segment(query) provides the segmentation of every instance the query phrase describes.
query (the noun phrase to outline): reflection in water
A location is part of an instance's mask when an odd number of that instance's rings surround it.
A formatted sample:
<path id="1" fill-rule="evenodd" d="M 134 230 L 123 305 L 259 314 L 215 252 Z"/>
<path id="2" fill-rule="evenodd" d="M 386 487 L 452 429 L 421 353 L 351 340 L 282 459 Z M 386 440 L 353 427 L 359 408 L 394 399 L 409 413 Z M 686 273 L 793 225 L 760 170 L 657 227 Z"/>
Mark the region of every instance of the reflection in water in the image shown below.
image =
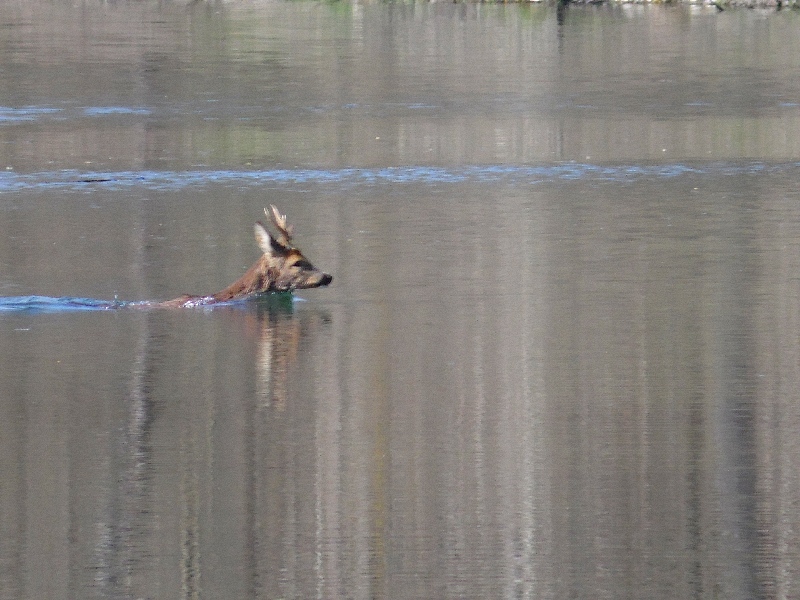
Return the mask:
<path id="1" fill-rule="evenodd" d="M 222 320 L 229 336 L 239 329 L 238 341 L 248 340 L 251 354 L 250 381 L 228 381 L 214 391 L 201 392 L 202 386 L 194 387 L 195 401 L 182 403 L 185 410 L 199 410 L 191 425 L 166 445 L 164 421 L 175 408 L 169 405 L 180 399 L 162 394 L 165 381 L 171 380 L 177 366 L 168 355 L 183 341 L 166 332 L 164 315 L 149 311 L 143 319 L 136 351 L 126 425 L 113 436 L 106 490 L 95 500 L 102 516 L 88 536 L 94 538 L 94 585 L 101 597 L 159 597 L 163 585 L 176 585 L 171 575 L 165 580 L 159 579 L 163 561 L 175 553 L 171 562 L 180 569 L 180 596 L 200 597 L 204 581 L 214 569 L 215 544 L 208 541 L 216 526 L 232 529 L 219 534 L 234 536 L 236 546 L 248 557 L 246 570 L 234 569 L 231 575 L 240 581 L 234 587 L 253 597 L 258 581 L 275 567 L 264 553 L 265 520 L 278 490 L 269 491 L 270 501 L 262 505 L 262 494 L 270 489 L 276 465 L 270 460 L 275 442 L 265 426 L 287 409 L 289 380 L 301 347 L 320 333 L 330 318 L 315 310 L 295 310 L 291 297 L 277 294 L 242 307 L 218 308 L 212 314 Z M 230 394 L 239 394 L 241 388 L 256 390 L 251 400 L 243 398 L 244 415 L 228 415 Z M 165 453 L 176 454 L 175 477 L 165 477 L 161 469 Z M 234 440 L 214 432 L 231 426 L 238 430 Z M 237 461 L 236 473 L 228 473 L 218 462 Z M 275 527 L 285 532 L 287 514 L 281 513 Z M 164 510 L 164 501 L 173 507 L 174 514 Z M 289 502 L 298 503 L 306 499 L 288 498 Z"/>
<path id="2" fill-rule="evenodd" d="M 133 597 L 136 591 L 131 586 L 134 575 L 146 560 L 145 539 L 152 534 L 154 525 L 149 517 L 152 512 L 152 478 L 154 459 L 151 437 L 156 408 L 148 397 L 147 381 L 158 359 L 149 352 L 150 334 L 147 318 L 142 324 L 142 332 L 137 339 L 128 406 L 127 423 L 115 434 L 111 447 L 110 461 L 113 476 L 107 482 L 110 486 L 106 491 L 101 517 L 96 524 L 96 539 L 92 565 L 95 570 L 94 582 L 102 597 L 114 598 Z"/>
<path id="3" fill-rule="evenodd" d="M 439 192 L 431 207 L 426 184 L 410 183 L 404 203 L 371 204 L 337 195 L 342 220 L 319 217 L 351 233 L 349 241 L 319 254 L 345 267 L 337 284 L 307 302 L 279 296 L 214 310 L 49 312 L 6 311 L 0 319 L 0 410 L 4 557 L 3 586 L 21 597 L 86 596 L 87 589 L 101 597 L 225 596 L 246 597 L 429 597 L 433 588 L 441 598 L 647 596 L 652 597 L 768 597 L 773 589 L 795 594 L 799 561 L 796 531 L 798 389 L 800 220 L 792 170 L 763 173 L 745 169 L 734 175 L 695 171 L 620 184 L 598 177 L 497 192 L 476 182 Z M 141 264 L 151 264 L 150 248 L 142 248 Z M 198 204 L 218 196 L 194 194 Z M 190 244 L 195 227 L 180 242 Z"/>
<path id="4" fill-rule="evenodd" d="M 258 395 L 264 407 L 272 407 L 279 410 L 285 410 L 288 399 L 288 379 L 290 369 L 297 359 L 301 342 L 322 327 L 330 319 L 315 311 L 304 311 L 296 315 L 292 297 L 286 294 L 275 294 L 260 298 L 256 304 L 256 311 L 247 311 L 246 316 L 248 331 L 256 332 L 258 336 L 257 385 Z"/>

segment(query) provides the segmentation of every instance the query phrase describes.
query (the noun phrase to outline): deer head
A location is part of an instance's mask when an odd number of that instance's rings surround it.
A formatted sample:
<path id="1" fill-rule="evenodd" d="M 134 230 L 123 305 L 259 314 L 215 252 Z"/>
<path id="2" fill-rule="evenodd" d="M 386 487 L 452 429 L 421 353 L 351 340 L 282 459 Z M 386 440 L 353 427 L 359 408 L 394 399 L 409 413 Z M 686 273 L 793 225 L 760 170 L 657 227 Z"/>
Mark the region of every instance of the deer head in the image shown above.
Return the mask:
<path id="1" fill-rule="evenodd" d="M 270 292 L 290 292 L 296 289 L 314 288 L 329 285 L 334 277 L 315 268 L 292 242 L 292 227 L 287 224 L 286 216 L 281 214 L 275 206 L 271 204 L 270 211 L 265 210 L 279 234 L 274 238 L 261 222 L 255 223 L 255 237 L 263 254 L 248 270 L 242 277 L 226 288 L 210 296 L 184 295 L 158 305 L 165 307 L 184 307 L 199 306 L 243 299 L 256 294 Z"/>
<path id="2" fill-rule="evenodd" d="M 286 216 L 281 214 L 275 205 L 270 205 L 270 212 L 265 207 L 264 212 L 271 220 L 278 232 L 278 236 L 274 238 L 260 221 L 255 224 L 255 235 L 259 246 L 264 254 L 260 262 L 264 263 L 266 278 L 258 291 L 288 291 L 325 286 L 331 283 L 332 276 L 317 269 L 305 258 L 299 249 L 292 244 L 293 227 L 287 224 Z"/>

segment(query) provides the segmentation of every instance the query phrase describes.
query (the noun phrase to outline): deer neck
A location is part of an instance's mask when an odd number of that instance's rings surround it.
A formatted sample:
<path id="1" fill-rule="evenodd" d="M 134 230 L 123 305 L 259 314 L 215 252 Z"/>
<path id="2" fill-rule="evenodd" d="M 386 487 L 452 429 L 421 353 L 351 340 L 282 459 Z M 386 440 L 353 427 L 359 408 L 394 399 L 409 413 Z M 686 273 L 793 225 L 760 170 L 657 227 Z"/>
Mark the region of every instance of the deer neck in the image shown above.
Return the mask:
<path id="1" fill-rule="evenodd" d="M 267 291 L 271 285 L 268 266 L 264 257 L 252 265 L 245 274 L 227 287 L 212 295 L 213 302 L 223 302 L 241 299 L 249 296 L 255 293 Z"/>

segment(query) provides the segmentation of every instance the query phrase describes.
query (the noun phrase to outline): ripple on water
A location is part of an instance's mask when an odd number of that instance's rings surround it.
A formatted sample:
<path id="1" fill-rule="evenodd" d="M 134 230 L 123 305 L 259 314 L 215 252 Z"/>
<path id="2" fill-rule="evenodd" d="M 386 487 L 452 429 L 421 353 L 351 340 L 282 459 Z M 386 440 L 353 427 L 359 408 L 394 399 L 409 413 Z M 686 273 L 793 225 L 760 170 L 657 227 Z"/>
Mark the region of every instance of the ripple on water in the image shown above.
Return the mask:
<path id="1" fill-rule="evenodd" d="M 283 185 L 335 183 L 344 186 L 374 185 L 384 183 L 397 183 L 436 184 L 461 182 L 524 185 L 580 180 L 602 182 L 635 182 L 642 179 L 672 178 L 689 174 L 698 175 L 732 176 L 769 172 L 779 172 L 797 168 L 800 163 L 765 164 L 760 162 L 689 164 L 641 164 L 601 165 L 569 162 L 546 165 L 479 165 L 452 167 L 413 166 L 403 167 L 320 169 L 276 169 L 247 171 L 235 170 L 144 171 L 94 171 L 64 170 L 23 174 L 10 171 L 0 173 L 0 192 L 32 190 L 65 190 L 81 191 L 91 187 L 115 189 L 136 187 L 157 190 L 172 190 L 218 183 L 235 183 L 241 186 L 255 186 L 267 183 Z"/>

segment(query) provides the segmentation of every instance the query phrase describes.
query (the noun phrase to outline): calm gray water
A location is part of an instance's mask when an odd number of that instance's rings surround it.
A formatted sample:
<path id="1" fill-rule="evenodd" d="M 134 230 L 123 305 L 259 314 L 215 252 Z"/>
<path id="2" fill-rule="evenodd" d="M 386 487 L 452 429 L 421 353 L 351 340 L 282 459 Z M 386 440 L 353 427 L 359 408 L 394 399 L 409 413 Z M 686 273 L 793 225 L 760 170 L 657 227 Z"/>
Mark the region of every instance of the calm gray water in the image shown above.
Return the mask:
<path id="1" fill-rule="evenodd" d="M 727 11 L 673 6 L 573 7 L 431 3 L 267 2 L 221 3 L 12 1 L 0 4 L 0 555 L 0 599 L 318 598 L 745 599 L 800 597 L 800 56 L 798 12 Z M 236 279 L 258 256 L 251 225 L 271 202 L 287 213 L 307 258 L 335 276 L 332 287 L 211 310 L 74 310 L 74 300 L 166 300 L 182 293 L 212 293 Z"/>

